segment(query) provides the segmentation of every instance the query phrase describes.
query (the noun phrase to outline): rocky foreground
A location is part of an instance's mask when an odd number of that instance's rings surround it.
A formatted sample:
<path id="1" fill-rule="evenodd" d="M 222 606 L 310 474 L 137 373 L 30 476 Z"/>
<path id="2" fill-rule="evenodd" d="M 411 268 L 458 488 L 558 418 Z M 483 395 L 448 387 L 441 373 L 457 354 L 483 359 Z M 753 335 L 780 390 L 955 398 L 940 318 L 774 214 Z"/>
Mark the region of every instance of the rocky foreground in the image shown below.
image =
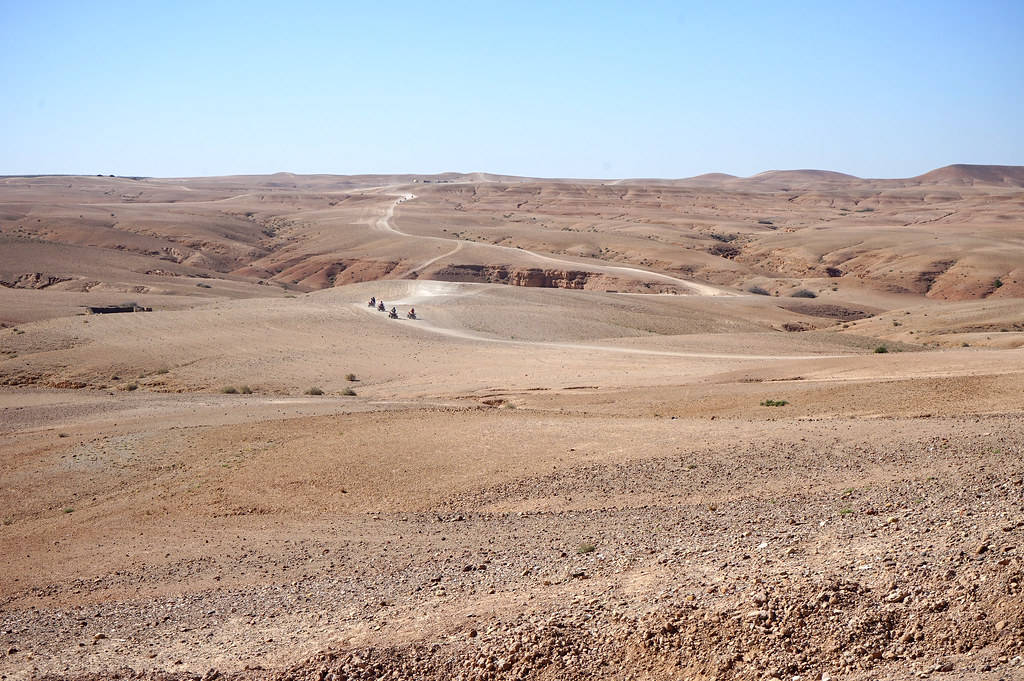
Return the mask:
<path id="1" fill-rule="evenodd" d="M 605 462 L 574 465 L 448 497 L 428 511 L 371 511 L 328 522 L 311 518 L 259 532 L 237 545 L 210 531 L 207 552 L 157 568 L 139 556 L 96 580 L 72 580 L 7 593 L 0 616 L 3 678 L 302 679 L 727 679 L 1024 678 L 1024 431 L 1018 416 L 815 422 L 766 422 L 754 430 L 711 421 L 707 428 L 739 431 L 733 440 Z M 269 510 L 235 509 L 229 519 L 265 519 Z"/>

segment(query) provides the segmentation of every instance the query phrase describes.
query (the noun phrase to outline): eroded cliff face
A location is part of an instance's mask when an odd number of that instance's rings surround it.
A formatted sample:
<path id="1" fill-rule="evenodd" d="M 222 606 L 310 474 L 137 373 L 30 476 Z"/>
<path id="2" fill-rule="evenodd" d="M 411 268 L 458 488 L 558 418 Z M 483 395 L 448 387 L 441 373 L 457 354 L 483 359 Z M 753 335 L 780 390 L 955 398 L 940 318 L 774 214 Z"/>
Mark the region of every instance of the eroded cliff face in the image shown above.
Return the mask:
<path id="1" fill-rule="evenodd" d="M 621 278 L 603 273 L 581 270 L 571 270 L 516 267 L 504 265 L 459 264 L 446 266 L 431 274 L 429 278 L 444 281 L 480 283 L 495 283 L 515 286 L 585 290 L 667 292 L 682 293 L 686 292 L 682 287 L 660 282 Z"/>
<path id="2" fill-rule="evenodd" d="M 71 278 L 35 272 L 13 276 L 5 280 L 0 280 L 0 286 L 8 288 L 35 289 L 43 289 L 59 283 L 66 282 Z"/>

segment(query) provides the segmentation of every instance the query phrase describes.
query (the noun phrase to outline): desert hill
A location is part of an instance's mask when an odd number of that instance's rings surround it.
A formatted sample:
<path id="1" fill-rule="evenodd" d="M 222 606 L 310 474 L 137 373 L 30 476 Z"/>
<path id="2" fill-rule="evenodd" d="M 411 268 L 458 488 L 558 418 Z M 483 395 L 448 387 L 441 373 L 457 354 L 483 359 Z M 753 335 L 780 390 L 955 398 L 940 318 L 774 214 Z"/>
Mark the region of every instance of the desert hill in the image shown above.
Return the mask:
<path id="1" fill-rule="evenodd" d="M 911 179 L 924 183 L 974 185 L 979 184 L 1002 185 L 1017 187 L 1024 187 L 1024 166 L 975 165 L 955 164 L 937 169 Z"/>

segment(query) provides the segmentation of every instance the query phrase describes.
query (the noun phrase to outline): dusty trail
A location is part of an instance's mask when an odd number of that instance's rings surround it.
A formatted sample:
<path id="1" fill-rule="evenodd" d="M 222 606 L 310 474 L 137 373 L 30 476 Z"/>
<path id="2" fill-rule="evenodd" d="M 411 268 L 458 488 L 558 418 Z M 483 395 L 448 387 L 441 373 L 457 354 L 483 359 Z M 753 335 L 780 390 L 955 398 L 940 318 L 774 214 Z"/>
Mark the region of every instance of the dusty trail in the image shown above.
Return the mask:
<path id="1" fill-rule="evenodd" d="M 452 250 L 427 260 L 409 271 L 410 274 L 416 273 L 441 259 L 451 256 L 460 251 L 464 244 L 460 241 Z"/>
<path id="2" fill-rule="evenodd" d="M 424 318 L 421 313 L 417 320 L 407 320 L 403 317 L 398 320 L 383 319 L 389 322 L 394 321 L 409 322 L 426 331 L 445 336 L 467 340 L 516 346 L 566 350 L 581 350 L 633 355 L 661 357 L 746 360 L 793 360 L 834 359 L 850 355 L 769 355 L 679 352 L 627 348 L 580 343 L 514 340 L 490 337 L 462 329 L 439 326 Z M 469 296 L 481 294 L 485 289 L 467 290 L 456 283 L 424 281 L 415 283 L 415 292 L 400 299 L 388 301 L 387 306 L 416 305 L 440 297 L 448 298 Z M 379 311 L 355 302 L 352 307 L 372 316 L 382 315 Z"/>
<path id="3" fill-rule="evenodd" d="M 690 281 L 664 274 L 634 267 L 592 264 L 561 258 L 557 258 L 521 248 L 474 242 L 474 246 L 496 249 L 527 255 L 538 260 L 561 266 L 578 267 L 584 266 L 592 270 L 608 274 L 625 274 L 647 278 L 652 278 L 685 287 L 698 295 L 707 296 L 736 296 L 740 294 L 709 285 Z M 398 204 L 417 198 L 414 194 L 404 193 L 395 200 L 373 224 L 377 230 L 392 233 L 404 237 L 456 243 L 460 245 L 465 242 L 454 239 L 443 237 L 408 234 L 396 228 L 391 222 Z M 416 271 L 446 256 L 441 256 L 421 265 L 411 271 Z"/>

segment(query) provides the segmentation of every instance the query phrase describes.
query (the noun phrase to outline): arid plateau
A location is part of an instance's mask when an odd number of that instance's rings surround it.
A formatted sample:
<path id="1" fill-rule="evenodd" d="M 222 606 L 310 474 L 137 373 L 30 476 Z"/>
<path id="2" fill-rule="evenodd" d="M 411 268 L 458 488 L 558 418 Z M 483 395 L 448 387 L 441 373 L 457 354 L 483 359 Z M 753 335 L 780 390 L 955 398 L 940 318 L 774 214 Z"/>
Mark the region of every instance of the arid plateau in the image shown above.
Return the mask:
<path id="1" fill-rule="evenodd" d="M 342 176 L 288 174 L 176 179 L 71 176 L 1 177 L 0 186 L 0 678 L 130 679 L 718 679 L 1024 679 L 1024 167 L 953 165 L 908 179 L 864 179 L 827 171 L 772 171 L 745 178 L 714 174 L 681 180 L 568 180 L 473 174 Z"/>

